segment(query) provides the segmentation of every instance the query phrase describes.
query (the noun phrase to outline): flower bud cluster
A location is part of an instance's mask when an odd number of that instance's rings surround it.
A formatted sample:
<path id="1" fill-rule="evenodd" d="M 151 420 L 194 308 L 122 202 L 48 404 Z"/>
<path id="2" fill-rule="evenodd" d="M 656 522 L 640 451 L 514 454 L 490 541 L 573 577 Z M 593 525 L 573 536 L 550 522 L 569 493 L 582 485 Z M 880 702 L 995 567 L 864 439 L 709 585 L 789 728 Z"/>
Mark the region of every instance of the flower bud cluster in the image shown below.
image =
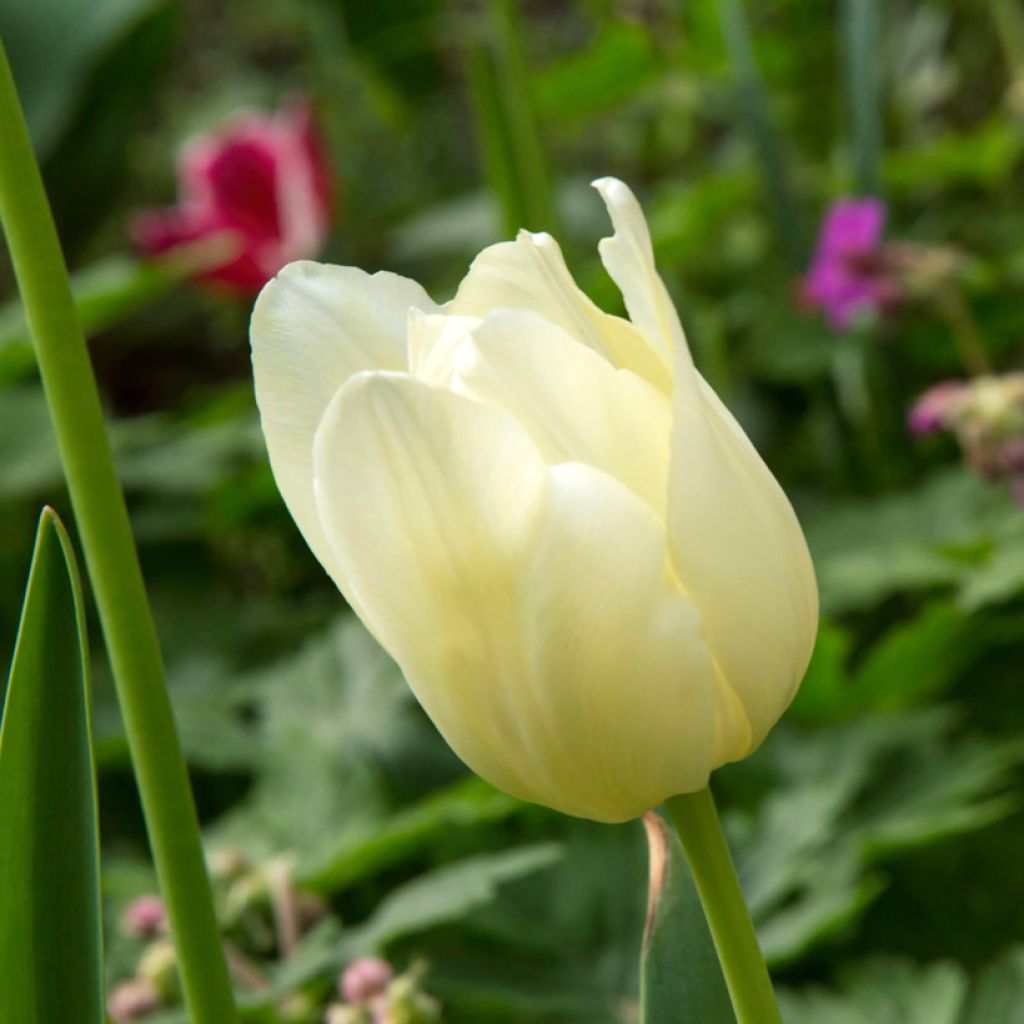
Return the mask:
<path id="1" fill-rule="evenodd" d="M 1024 503 L 1024 372 L 1015 372 L 996 376 L 984 376 L 968 381 L 947 381 L 934 386 L 921 396 L 910 411 L 908 425 L 911 432 L 921 436 L 946 430 L 955 435 L 967 462 L 986 479 L 1005 483 L 1019 502 Z"/>
<path id="2" fill-rule="evenodd" d="M 421 983 L 427 968 L 419 961 L 402 975 L 395 976 L 391 965 L 383 959 L 367 956 L 353 961 L 344 971 L 338 985 L 338 993 L 341 999 L 328 1007 L 323 1024 L 429 1024 L 440 1020 L 440 1006 L 438 1001 L 423 991 Z"/>

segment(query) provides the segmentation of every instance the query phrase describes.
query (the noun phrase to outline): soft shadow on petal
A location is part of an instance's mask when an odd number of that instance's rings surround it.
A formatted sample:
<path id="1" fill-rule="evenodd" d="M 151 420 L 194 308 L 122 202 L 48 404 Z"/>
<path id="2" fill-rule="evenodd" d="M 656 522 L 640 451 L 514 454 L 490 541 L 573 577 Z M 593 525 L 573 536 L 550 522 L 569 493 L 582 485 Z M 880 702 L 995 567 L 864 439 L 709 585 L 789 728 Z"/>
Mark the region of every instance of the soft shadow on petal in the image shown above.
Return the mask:
<path id="1" fill-rule="evenodd" d="M 547 463 L 578 462 L 591 465 L 618 479 L 664 518 L 667 499 L 671 406 L 667 396 L 628 370 L 617 370 L 591 350 L 574 342 L 566 333 L 534 312 L 497 310 L 476 325 L 455 356 L 453 388 L 460 393 L 507 409 L 524 425 Z"/>
<path id="2" fill-rule="evenodd" d="M 483 317 L 494 309 L 508 308 L 534 311 L 617 366 L 631 370 L 668 394 L 671 387 L 670 365 L 665 353 L 659 351 L 629 322 L 601 311 L 577 286 L 567 267 L 557 242 L 549 234 L 521 231 L 514 242 L 499 243 L 484 250 L 475 259 L 448 310 L 450 314 Z"/>
<path id="3" fill-rule="evenodd" d="M 312 438 L 325 408 L 339 387 L 354 373 L 371 369 L 405 370 L 407 318 L 411 307 L 433 312 L 437 307 L 417 283 L 389 273 L 368 274 L 359 270 L 304 261 L 290 264 L 262 290 L 253 312 L 250 333 L 257 400 L 273 473 L 287 506 L 313 552 L 339 586 L 344 584 L 322 531 L 314 503 L 312 483 Z"/>

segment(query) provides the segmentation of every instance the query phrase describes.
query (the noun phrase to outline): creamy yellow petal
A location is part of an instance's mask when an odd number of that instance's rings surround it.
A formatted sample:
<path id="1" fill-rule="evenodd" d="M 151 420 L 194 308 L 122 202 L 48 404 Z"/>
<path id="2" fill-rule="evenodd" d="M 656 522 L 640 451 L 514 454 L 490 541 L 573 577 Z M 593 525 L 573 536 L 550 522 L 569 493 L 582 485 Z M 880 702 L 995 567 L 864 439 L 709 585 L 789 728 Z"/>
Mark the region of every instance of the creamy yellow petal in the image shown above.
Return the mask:
<path id="1" fill-rule="evenodd" d="M 650 344 L 631 323 L 602 311 L 578 288 L 567 267 L 557 242 L 549 234 L 521 231 L 515 241 L 497 244 L 486 249 L 476 258 L 447 311 L 454 315 L 483 317 L 496 308 L 510 308 L 534 311 L 617 366 L 631 370 L 667 393 L 670 389 L 670 364 L 665 354 Z"/>
<path id="2" fill-rule="evenodd" d="M 599 251 L 606 269 L 621 291 L 631 320 L 649 342 L 668 360 L 676 350 L 687 350 L 685 338 L 675 307 L 656 269 L 651 239 L 641 207 L 630 189 L 618 179 L 607 177 L 592 182 L 606 203 L 615 231 L 612 237 L 601 239 Z"/>
<path id="3" fill-rule="evenodd" d="M 339 387 L 354 373 L 371 369 L 406 369 L 406 324 L 410 308 L 434 311 L 437 307 L 417 283 L 386 272 L 370 275 L 358 269 L 303 261 L 289 264 L 262 290 L 253 312 L 250 332 L 257 401 L 274 475 L 285 502 L 311 549 L 340 587 L 343 583 L 317 517 L 312 488 L 312 438 L 325 408 Z"/>
<path id="4" fill-rule="evenodd" d="M 368 626 L 402 668 L 420 702 L 457 754 L 489 781 L 513 794 L 530 797 L 543 777 L 542 759 L 533 752 L 533 726 L 517 702 L 523 653 L 520 628 L 522 567 L 531 549 L 545 491 L 546 467 L 525 432 L 508 413 L 399 375 L 367 374 L 351 379 L 332 401 L 317 432 L 314 450 L 317 504 L 324 528 Z"/>
<path id="5" fill-rule="evenodd" d="M 409 371 L 412 376 L 426 383 L 440 387 L 450 388 L 455 375 L 455 360 L 458 350 L 469 338 L 472 332 L 482 321 L 476 317 L 439 314 L 426 314 L 414 309 L 410 315 L 408 326 Z"/>
<path id="6" fill-rule="evenodd" d="M 668 580 L 664 526 L 648 507 L 617 482 L 589 467 L 569 463 L 549 470 L 549 496 L 537 546 L 526 577 L 528 699 L 534 706 L 532 717 L 548 726 L 542 750 L 550 789 L 535 798 L 566 812 L 604 821 L 623 821 L 640 815 L 669 796 L 705 786 L 712 764 L 716 685 L 709 652 L 702 637 L 699 615 Z"/>
<path id="7" fill-rule="evenodd" d="M 547 463 L 580 462 L 593 466 L 620 480 L 663 518 L 666 508 L 671 406 L 668 398 L 645 380 L 626 370 L 616 370 L 591 350 L 574 342 L 566 333 L 534 312 L 497 310 L 478 323 L 453 354 L 454 370 L 451 386 L 459 393 L 505 408 L 524 425 Z"/>
<path id="8" fill-rule="evenodd" d="M 792 699 L 809 661 L 817 626 L 817 588 L 806 542 L 789 500 L 738 424 L 703 379 L 698 378 L 699 397 L 695 403 L 684 390 L 675 400 L 669 492 L 668 531 L 676 571 L 703 618 L 706 635 L 722 672 L 742 704 L 751 730 L 747 739 L 742 728 L 719 749 L 723 760 L 737 760 L 758 745 Z"/>

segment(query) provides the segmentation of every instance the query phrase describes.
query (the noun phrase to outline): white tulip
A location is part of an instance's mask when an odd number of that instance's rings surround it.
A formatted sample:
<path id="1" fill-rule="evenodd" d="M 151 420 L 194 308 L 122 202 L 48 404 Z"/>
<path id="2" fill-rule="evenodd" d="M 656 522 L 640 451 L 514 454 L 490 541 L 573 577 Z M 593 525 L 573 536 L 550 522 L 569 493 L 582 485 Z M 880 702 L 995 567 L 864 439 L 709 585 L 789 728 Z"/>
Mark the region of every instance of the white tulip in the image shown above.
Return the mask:
<path id="1" fill-rule="evenodd" d="M 630 320 L 603 313 L 576 286 L 552 237 L 528 232 L 480 253 L 450 304 L 437 306 L 418 284 L 394 275 L 306 262 L 292 263 L 264 288 L 254 311 L 251 332 L 257 397 L 273 471 L 288 507 L 314 553 L 367 626 L 400 665 L 420 702 L 456 753 L 476 772 L 506 792 L 579 816 L 611 822 L 634 818 L 672 795 L 704 788 L 712 769 L 754 751 L 792 699 L 808 663 L 817 626 L 817 590 L 807 546 L 790 503 L 743 431 L 694 367 L 677 314 L 657 271 L 643 211 L 626 185 L 607 177 L 596 182 L 616 229 L 599 247 L 603 263 L 622 292 Z"/>

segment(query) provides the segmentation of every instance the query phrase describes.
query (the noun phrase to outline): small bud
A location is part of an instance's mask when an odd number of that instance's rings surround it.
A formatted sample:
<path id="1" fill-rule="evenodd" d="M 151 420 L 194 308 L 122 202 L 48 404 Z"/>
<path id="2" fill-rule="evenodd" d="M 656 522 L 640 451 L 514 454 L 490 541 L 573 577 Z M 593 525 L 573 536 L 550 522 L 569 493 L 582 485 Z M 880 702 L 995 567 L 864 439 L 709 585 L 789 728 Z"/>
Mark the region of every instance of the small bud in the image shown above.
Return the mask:
<path id="1" fill-rule="evenodd" d="M 371 1024 L 371 1019 L 364 1008 L 350 1004 L 335 1003 L 328 1006 L 324 1019 L 324 1024 Z"/>
<path id="2" fill-rule="evenodd" d="M 127 905 L 121 919 L 121 930 L 125 935 L 136 938 L 154 938 L 166 929 L 166 914 L 163 902 L 158 896 L 149 894 L 135 899 Z"/>
<path id="3" fill-rule="evenodd" d="M 177 1001 L 179 994 L 179 985 L 175 950 L 172 942 L 167 939 L 159 939 L 150 945 L 144 952 L 138 964 L 138 976 L 151 984 L 165 1001 L 172 1002 Z"/>
<path id="4" fill-rule="evenodd" d="M 353 961 L 345 970 L 338 986 L 340 994 L 350 1003 L 359 1004 L 367 1002 L 384 991 L 393 977 L 393 970 L 390 964 L 381 958 L 367 956 Z"/>
<path id="5" fill-rule="evenodd" d="M 958 411 L 963 405 L 969 392 L 969 386 L 961 381 L 952 380 L 942 382 L 930 388 L 919 397 L 908 414 L 907 422 L 910 432 L 918 436 L 923 436 L 951 428 Z"/>
<path id="6" fill-rule="evenodd" d="M 142 977 L 117 985 L 110 993 L 107 1000 L 107 1013 L 113 1024 L 130 1024 L 151 1014 L 161 1007 L 161 998 L 155 986 L 149 981 Z"/>
<path id="7" fill-rule="evenodd" d="M 209 872 L 214 879 L 220 881 L 232 881 L 236 880 L 250 870 L 250 862 L 247 856 L 238 848 L 227 847 L 222 849 L 210 852 L 207 856 L 207 861 Z"/>

